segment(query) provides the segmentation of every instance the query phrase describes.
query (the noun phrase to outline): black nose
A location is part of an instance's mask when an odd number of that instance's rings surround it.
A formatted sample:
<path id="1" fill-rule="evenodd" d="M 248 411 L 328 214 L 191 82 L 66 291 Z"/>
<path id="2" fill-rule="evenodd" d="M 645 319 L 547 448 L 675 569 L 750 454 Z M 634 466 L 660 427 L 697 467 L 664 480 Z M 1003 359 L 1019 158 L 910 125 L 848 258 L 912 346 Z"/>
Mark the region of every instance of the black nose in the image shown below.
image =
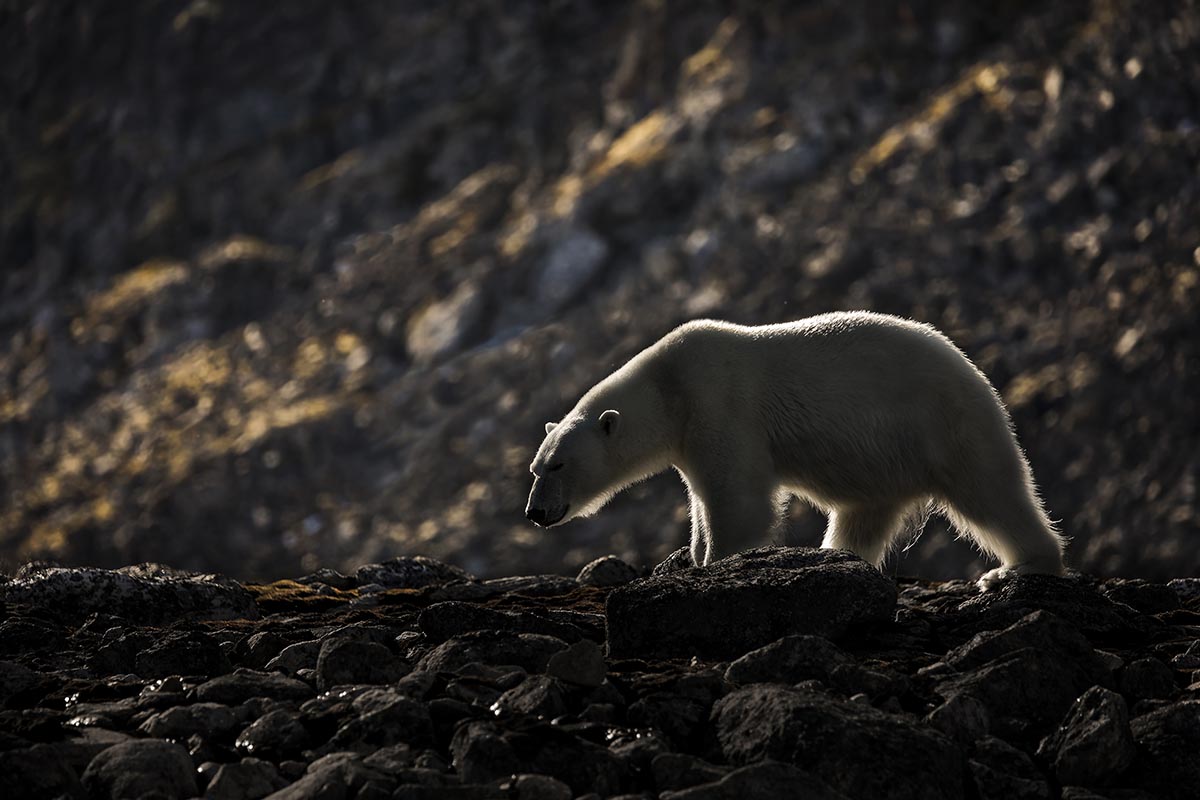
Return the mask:
<path id="1" fill-rule="evenodd" d="M 541 525 L 545 523 L 547 518 L 545 509 L 529 506 L 526 511 L 526 515 L 528 519 L 536 524 Z"/>

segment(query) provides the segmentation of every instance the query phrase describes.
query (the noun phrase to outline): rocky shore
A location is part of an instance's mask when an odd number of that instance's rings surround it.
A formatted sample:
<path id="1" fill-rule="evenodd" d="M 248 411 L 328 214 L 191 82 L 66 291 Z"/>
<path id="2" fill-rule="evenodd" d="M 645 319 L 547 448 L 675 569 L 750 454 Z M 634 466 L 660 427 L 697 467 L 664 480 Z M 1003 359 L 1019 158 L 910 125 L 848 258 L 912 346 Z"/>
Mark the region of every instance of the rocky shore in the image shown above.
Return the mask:
<path id="1" fill-rule="evenodd" d="M 1194 798 L 1200 790 L 1200 577 L 1155 584 L 1137 580 L 1027 577 L 981 595 L 970 582 L 893 581 L 848 554 L 802 548 L 762 548 L 697 570 L 678 553 L 647 575 L 612 556 L 592 562 L 575 578 L 547 575 L 481 580 L 431 558 L 407 557 L 364 566 L 351 575 L 324 569 L 294 580 L 255 585 L 148 564 L 111 571 L 30 565 L 0 583 L 0 795 L 9 798 L 254 798 L 528 800 L 625 797 L 700 800 L 771 798 Z"/>

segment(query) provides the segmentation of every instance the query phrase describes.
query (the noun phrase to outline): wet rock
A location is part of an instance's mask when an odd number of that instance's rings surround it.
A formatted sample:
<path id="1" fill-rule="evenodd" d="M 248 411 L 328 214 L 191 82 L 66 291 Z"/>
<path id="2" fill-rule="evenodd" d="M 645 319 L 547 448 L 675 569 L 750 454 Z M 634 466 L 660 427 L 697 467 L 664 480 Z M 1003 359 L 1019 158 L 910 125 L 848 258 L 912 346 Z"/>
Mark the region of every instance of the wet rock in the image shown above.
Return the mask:
<path id="1" fill-rule="evenodd" d="M 745 765 L 769 759 L 790 763 L 808 771 L 847 796 L 886 796 L 894 798 L 958 798 L 961 794 L 963 758 L 958 748 L 940 734 L 866 705 L 838 700 L 822 693 L 774 684 L 758 684 L 735 690 L 713 706 L 712 721 L 722 753 L 732 764 Z M 862 753 L 871 753 L 871 769 L 862 769 Z M 911 754 L 920 752 L 922 757 L 915 760 Z"/>
<path id="2" fill-rule="evenodd" d="M 0 795 L 6 798 L 27 798 L 31 800 L 55 800 L 62 797 L 79 798 L 84 796 L 84 790 L 76 770 L 72 767 L 59 748 L 49 744 L 36 744 L 32 746 L 0 750 Z"/>
<path id="3" fill-rule="evenodd" d="M 566 713 L 567 705 L 564 688 L 559 680 L 546 675 L 536 675 L 528 678 L 517 686 L 503 693 L 496 702 L 494 707 L 498 712 L 534 715 L 550 719 Z"/>
<path id="4" fill-rule="evenodd" d="M 244 668 L 238 668 L 232 673 L 214 678 L 196 687 L 195 696 L 198 701 L 236 705 L 252 698 L 259 697 L 281 700 L 302 700 L 312 696 L 313 690 L 309 685 L 301 681 L 271 672 L 261 672 Z"/>
<path id="5" fill-rule="evenodd" d="M 575 643 L 563 650 L 557 652 L 550 656 L 546 670 L 547 674 L 573 685 L 584 687 L 599 687 L 605 680 L 606 666 L 603 654 L 599 646 L 590 641 L 583 640 Z"/>
<path id="6" fill-rule="evenodd" d="M 736 657 L 793 633 L 837 637 L 851 625 L 891 619 L 897 594 L 893 582 L 871 566 L 849 554 L 839 551 L 775 547 L 746 551 L 710 565 L 638 580 L 610 592 L 606 606 L 611 657 L 691 656 Z"/>
<path id="7" fill-rule="evenodd" d="M 675 691 L 660 691 L 649 693 L 629 705 L 626 714 L 630 724 L 659 731 L 679 749 L 690 749 L 694 744 L 693 740 L 701 725 L 706 722 L 712 707 L 712 698 L 691 696 Z"/>
<path id="8" fill-rule="evenodd" d="M 579 583 L 586 586 L 607 587 L 619 586 L 630 582 L 638 577 L 638 572 L 631 566 L 615 556 L 609 555 L 593 560 L 582 568 L 577 577 Z"/>
<path id="9" fill-rule="evenodd" d="M 1138 752 L 1136 760 L 1124 781 L 1168 800 L 1183 800 L 1194 797 L 1196 787 L 1200 785 L 1200 700 L 1185 700 L 1150 712 L 1134 719 L 1130 724 Z"/>
<path id="10" fill-rule="evenodd" d="M 1049 784 L 1028 755 L 1000 739 L 993 737 L 985 737 L 975 743 L 974 751 L 969 761 L 969 769 L 980 800 L 1049 800 L 1052 796 Z"/>
<path id="11" fill-rule="evenodd" d="M 193 761 L 185 749 L 177 744 L 154 739 L 142 739 L 115 745 L 98 754 L 90 763 L 80 779 L 91 796 L 133 798 L 152 793 L 157 797 L 172 798 L 189 798 L 198 794 Z"/>
<path id="12" fill-rule="evenodd" d="M 1135 747 L 1130 728 L 1126 702 L 1122 696 L 1102 687 L 1093 687 L 1077 699 L 1056 731 L 1042 741 L 1037 754 L 1053 764 L 1055 774 L 1061 784 L 1095 787 L 1109 785 L 1134 761 Z"/>
<path id="13" fill-rule="evenodd" d="M 522 771 L 522 763 L 513 747 L 504 737 L 498 726 L 490 722 L 478 721 L 465 723 L 454 734 L 450 747 L 456 769 L 465 781 L 473 783 L 485 782 Z"/>
<path id="14" fill-rule="evenodd" d="M 772 800 L 783 797 L 800 797 L 818 800 L 846 800 L 847 795 L 833 789 L 828 784 L 812 774 L 789 764 L 770 761 L 765 761 L 735 769 L 717 782 L 677 791 L 667 791 L 660 794 L 660 800 Z"/>
<path id="15" fill-rule="evenodd" d="M 478 631 L 452 638 L 430 651 L 417 665 L 418 669 L 433 672 L 454 672 L 471 663 L 478 662 L 493 665 L 511 665 L 519 667 L 530 673 L 544 673 L 551 655 L 568 647 L 567 643 L 557 638 L 534 634 L 511 633 L 498 631 Z"/>
<path id="16" fill-rule="evenodd" d="M 264 760 L 253 758 L 243 758 L 240 762 L 221 765 L 216 771 L 204 792 L 205 800 L 257 800 L 283 788 L 288 784 L 274 765 Z"/>
<path id="17" fill-rule="evenodd" d="M 415 589 L 446 584 L 455 581 L 467 581 L 474 580 L 466 572 L 458 568 L 424 556 L 408 556 L 394 558 L 381 563 L 364 565 L 357 569 L 356 578 L 359 584 L 378 584 L 389 589 Z"/>
<path id="18" fill-rule="evenodd" d="M 152 716 L 139 726 L 139 731 L 154 738 L 182 741 L 195 734 L 221 738 L 231 733 L 239 726 L 239 721 L 233 709 L 217 703 L 202 702 L 189 705 L 183 705 L 167 709 Z"/>
<path id="19" fill-rule="evenodd" d="M 571 624 L 556 621 L 539 614 L 507 612 L 463 602 L 448 601 L 433 604 L 422 611 L 419 618 L 420 627 L 430 641 L 436 643 L 469 632 L 483 630 L 504 630 L 516 633 L 529 633 L 553 636 L 567 642 L 576 642 L 583 638 L 583 631 Z"/>
<path id="20" fill-rule="evenodd" d="M 300 721 L 296 712 L 284 709 L 276 709 L 263 715 L 246 728 L 236 737 L 235 746 L 239 751 L 248 755 L 275 761 L 296 755 L 311 744 L 310 733 Z"/>
<path id="21" fill-rule="evenodd" d="M 406 675 L 410 667 L 387 648 L 374 642 L 336 639 L 326 641 L 321 647 L 316 668 L 317 687 L 322 691 L 344 684 L 376 684 L 391 683 Z"/>
<path id="22" fill-rule="evenodd" d="M 198 632 L 168 634 L 137 655 L 134 664 L 135 673 L 144 677 L 155 678 L 176 675 L 214 676 L 230 672 L 231 666 L 225 652 L 217 640 L 206 634 Z"/>
<path id="23" fill-rule="evenodd" d="M 218 576 L 173 572 L 165 575 L 132 567 L 121 570 L 52 567 L 32 570 L 0 587 L 0 594 L 6 602 L 27 604 L 38 608 L 58 619 L 82 621 L 97 612 L 118 616 L 136 623 L 153 624 L 184 619 L 200 620 L 259 619 L 259 613 L 251 594 L 236 581 Z"/>
<path id="24" fill-rule="evenodd" d="M 654 785 L 657 791 L 662 792 L 675 791 L 705 784 L 715 783 L 729 773 L 728 768 L 716 766 L 694 756 L 681 753 L 664 753 L 654 757 L 652 761 L 652 770 Z"/>

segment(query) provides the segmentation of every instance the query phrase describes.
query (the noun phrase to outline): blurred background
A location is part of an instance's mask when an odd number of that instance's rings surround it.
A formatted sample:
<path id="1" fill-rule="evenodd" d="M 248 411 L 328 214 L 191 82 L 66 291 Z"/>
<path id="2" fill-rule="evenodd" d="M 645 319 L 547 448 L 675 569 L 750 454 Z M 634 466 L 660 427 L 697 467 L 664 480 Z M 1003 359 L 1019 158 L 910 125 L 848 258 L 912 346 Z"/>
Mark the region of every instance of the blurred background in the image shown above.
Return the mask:
<path id="1" fill-rule="evenodd" d="M 485 576 L 574 571 L 607 552 L 651 565 L 687 539 L 684 490 L 672 473 L 635 487 L 595 518 L 545 532 L 523 520 L 529 466 L 547 421 L 561 418 L 583 391 L 681 321 L 706 316 L 755 325 L 857 307 L 909 316 L 941 327 L 979 364 L 1007 401 L 1052 515 L 1072 539 L 1070 563 L 1098 575 L 1193 575 L 1200 564 L 1200 314 L 1200 6 L 1185 0 L 697 2 L 291 0 L 274 4 L 210 0 L 27 0 L 0 6 L 0 566 L 10 570 L 29 558 L 108 567 L 146 560 L 264 580 L 421 552 Z M 907 575 L 962 577 L 985 563 L 937 522 L 888 569 Z M 785 535 L 791 544 L 818 544 L 825 520 L 797 505 Z"/>

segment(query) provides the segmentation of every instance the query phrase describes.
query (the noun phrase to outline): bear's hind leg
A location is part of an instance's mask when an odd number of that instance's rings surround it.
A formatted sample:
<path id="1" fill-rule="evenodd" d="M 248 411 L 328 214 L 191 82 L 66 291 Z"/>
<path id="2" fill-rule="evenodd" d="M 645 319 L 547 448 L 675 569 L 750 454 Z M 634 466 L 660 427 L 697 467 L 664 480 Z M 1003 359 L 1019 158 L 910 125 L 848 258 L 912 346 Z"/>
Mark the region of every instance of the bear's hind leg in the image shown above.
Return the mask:
<path id="1" fill-rule="evenodd" d="M 903 525 L 903 515 L 900 508 L 885 505 L 873 506 L 860 505 L 838 508 L 830 512 L 829 521 L 822 544 L 824 548 L 848 550 L 875 566 L 880 567 L 892 542 L 900 532 Z"/>

